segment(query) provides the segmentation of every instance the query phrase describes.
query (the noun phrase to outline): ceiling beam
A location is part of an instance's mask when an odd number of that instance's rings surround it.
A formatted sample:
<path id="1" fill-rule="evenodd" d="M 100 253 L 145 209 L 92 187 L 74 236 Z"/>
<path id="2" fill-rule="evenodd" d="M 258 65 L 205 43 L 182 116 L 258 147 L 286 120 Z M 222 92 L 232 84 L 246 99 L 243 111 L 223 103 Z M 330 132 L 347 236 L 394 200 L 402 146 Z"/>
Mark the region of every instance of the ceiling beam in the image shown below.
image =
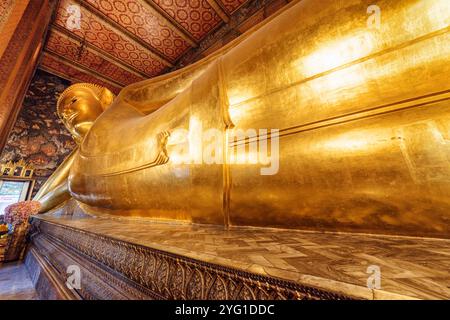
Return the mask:
<path id="1" fill-rule="evenodd" d="M 220 17 L 225 23 L 228 23 L 230 21 L 230 17 L 229 16 L 219 3 L 215 0 L 207 0 L 208 3 Z"/>
<path id="2" fill-rule="evenodd" d="M 159 18 L 163 20 L 170 26 L 186 41 L 193 47 L 197 47 L 198 43 L 192 35 L 188 32 L 174 19 L 166 12 L 160 7 L 152 0 L 144 0 L 151 8 L 155 15 L 159 17 Z"/>
<path id="3" fill-rule="evenodd" d="M 75 77 L 70 77 L 67 75 L 57 71 L 52 68 L 46 66 L 40 65 L 39 64 L 38 68 L 44 71 L 59 77 L 66 80 L 67 81 L 71 82 L 72 84 L 77 83 L 83 83 L 86 82 Z M 122 88 L 122 87 L 111 86 L 109 89 L 112 91 L 113 91 L 113 93 L 118 94 Z M 116 93 L 115 91 L 110 89 L 115 89 L 117 90 Z"/>
<path id="4" fill-rule="evenodd" d="M 120 59 L 97 47 L 86 41 L 82 38 L 66 29 L 56 24 L 53 24 L 52 27 L 55 30 L 63 34 L 71 39 L 80 43 L 85 43 L 86 46 L 100 56 L 117 64 L 127 70 L 135 74 L 144 78 L 145 80 L 152 76 L 147 74 L 124 62 Z"/>
<path id="5" fill-rule="evenodd" d="M 74 82 L 75 78 L 72 78 L 70 77 L 66 74 L 64 74 L 53 69 L 48 67 L 41 64 L 37 67 L 40 69 L 55 75 L 61 78 L 70 82 Z M 77 81 L 79 81 L 78 79 Z"/>
<path id="6" fill-rule="evenodd" d="M 90 52 L 90 53 L 103 59 L 113 64 L 119 68 L 131 73 L 134 75 L 144 79 L 148 78 L 148 76 L 142 77 L 140 73 L 138 73 L 131 69 L 124 65 L 118 65 L 116 61 L 96 50 L 94 51 L 91 47 L 86 45 L 85 51 L 86 50 Z M 84 44 L 77 39 L 72 37 L 69 38 L 66 34 L 61 32 L 61 30 L 54 28 L 50 29 L 50 34 L 54 34 L 60 36 L 64 38 L 67 38 L 79 47 L 80 47 Z M 48 45 L 44 48 L 48 51 L 55 52 L 53 51 L 48 49 Z"/>
<path id="7" fill-rule="evenodd" d="M 173 65 L 167 58 L 156 49 L 146 42 L 127 29 L 123 27 L 115 21 L 110 18 L 102 12 L 87 1 L 83 1 L 77 0 L 77 2 L 87 10 L 112 26 L 119 31 L 127 36 L 150 52 L 151 56 L 158 60 L 168 67 L 172 67 Z"/>
<path id="8" fill-rule="evenodd" d="M 100 74 L 87 67 L 80 64 L 74 61 L 68 59 L 56 53 L 49 51 L 45 50 L 44 53 L 59 62 L 63 64 L 68 65 L 72 68 L 76 70 L 89 75 L 102 81 L 110 84 L 115 87 L 121 88 L 125 86 L 125 85 L 118 82 L 110 78 Z"/>

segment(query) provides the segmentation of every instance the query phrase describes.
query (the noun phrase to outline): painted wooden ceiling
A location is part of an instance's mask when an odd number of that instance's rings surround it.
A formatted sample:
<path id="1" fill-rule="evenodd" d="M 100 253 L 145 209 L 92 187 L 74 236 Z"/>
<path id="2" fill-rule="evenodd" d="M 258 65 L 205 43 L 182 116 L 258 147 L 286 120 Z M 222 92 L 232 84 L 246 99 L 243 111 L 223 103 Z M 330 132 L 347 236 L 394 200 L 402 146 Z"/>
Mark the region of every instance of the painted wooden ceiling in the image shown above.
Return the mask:
<path id="1" fill-rule="evenodd" d="M 74 82 L 91 82 L 106 86 L 117 93 L 124 86 L 165 73 L 191 48 L 195 48 L 212 30 L 230 21 L 230 16 L 248 0 L 60 0 L 56 14 L 50 29 L 42 58 L 40 64 L 40 68 Z"/>

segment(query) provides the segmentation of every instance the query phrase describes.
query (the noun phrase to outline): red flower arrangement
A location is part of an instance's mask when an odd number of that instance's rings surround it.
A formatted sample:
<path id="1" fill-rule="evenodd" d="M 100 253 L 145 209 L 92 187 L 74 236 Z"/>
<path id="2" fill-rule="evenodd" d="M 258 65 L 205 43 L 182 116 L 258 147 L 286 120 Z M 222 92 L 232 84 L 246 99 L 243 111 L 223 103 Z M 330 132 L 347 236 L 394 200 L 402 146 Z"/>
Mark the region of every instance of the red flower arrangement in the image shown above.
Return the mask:
<path id="1" fill-rule="evenodd" d="M 38 213 L 41 205 L 38 201 L 20 201 L 22 202 L 15 203 L 10 205 L 4 209 L 5 214 L 4 218 L 6 223 L 10 224 L 14 226 L 22 223 L 27 221 L 30 216 Z"/>

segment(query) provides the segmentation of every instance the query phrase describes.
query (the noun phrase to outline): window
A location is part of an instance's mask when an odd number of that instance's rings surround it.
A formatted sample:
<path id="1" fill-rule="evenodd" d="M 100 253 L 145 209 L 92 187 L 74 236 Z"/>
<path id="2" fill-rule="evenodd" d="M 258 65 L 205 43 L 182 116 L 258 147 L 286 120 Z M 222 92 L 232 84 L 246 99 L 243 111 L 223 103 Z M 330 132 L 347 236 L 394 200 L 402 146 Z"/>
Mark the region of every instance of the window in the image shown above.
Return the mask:
<path id="1" fill-rule="evenodd" d="M 0 215 L 4 215 L 4 209 L 9 205 L 21 201 L 28 200 L 31 190 L 32 182 L 31 180 L 12 180 L 0 179 Z"/>

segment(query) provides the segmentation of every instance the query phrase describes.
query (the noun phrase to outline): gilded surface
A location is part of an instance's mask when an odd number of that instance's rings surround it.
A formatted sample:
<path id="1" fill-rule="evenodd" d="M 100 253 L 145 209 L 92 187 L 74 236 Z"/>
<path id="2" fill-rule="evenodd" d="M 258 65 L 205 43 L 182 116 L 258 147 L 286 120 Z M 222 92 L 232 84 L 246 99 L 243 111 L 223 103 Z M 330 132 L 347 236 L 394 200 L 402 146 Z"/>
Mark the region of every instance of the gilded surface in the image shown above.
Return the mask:
<path id="1" fill-rule="evenodd" d="M 72 197 L 81 202 L 87 212 L 231 225 L 345 230 L 450 237 L 450 168 L 449 164 L 450 94 L 449 82 L 450 66 L 450 2 L 446 0 L 420 1 L 380 1 L 376 4 L 381 8 L 381 23 L 377 28 L 367 24 L 369 1 L 311 1 L 305 0 L 294 4 L 274 19 L 265 23 L 205 60 L 181 70 L 127 87 L 89 128 L 73 161 L 68 178 L 68 188 Z M 272 175 L 261 175 L 261 163 L 249 161 L 253 154 L 239 145 L 249 145 L 249 139 L 233 139 L 238 129 L 279 129 L 279 169 Z M 177 129 L 184 129 L 191 134 L 201 125 L 203 130 L 214 129 L 223 133 L 222 163 L 207 164 L 203 162 L 179 163 L 188 156 L 196 160 L 201 150 L 191 141 L 176 138 Z M 271 135 L 254 136 L 259 143 L 266 140 L 273 143 Z M 169 139 L 161 140 L 165 132 Z"/>

